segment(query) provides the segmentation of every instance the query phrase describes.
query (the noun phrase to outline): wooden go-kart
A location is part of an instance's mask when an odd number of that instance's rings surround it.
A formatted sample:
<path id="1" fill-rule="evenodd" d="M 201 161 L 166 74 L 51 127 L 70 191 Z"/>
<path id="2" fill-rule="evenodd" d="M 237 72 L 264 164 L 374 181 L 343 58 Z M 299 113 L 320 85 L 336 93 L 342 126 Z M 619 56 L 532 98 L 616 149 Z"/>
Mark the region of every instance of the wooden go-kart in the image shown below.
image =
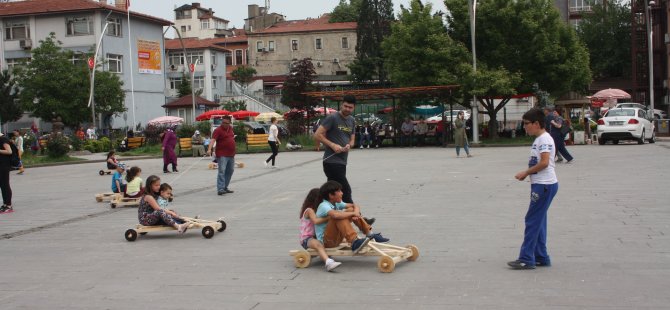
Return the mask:
<path id="1" fill-rule="evenodd" d="M 188 225 L 187 231 L 193 228 L 201 228 L 201 232 L 204 238 L 209 239 L 214 236 L 215 230 L 222 233 L 226 228 L 226 224 L 222 217 L 216 221 L 212 221 L 195 218 L 183 217 L 182 218 Z M 125 233 L 125 239 L 130 242 L 135 241 L 137 238 L 138 234 L 144 235 L 150 232 L 167 231 L 172 231 L 176 230 L 174 227 L 165 225 L 153 226 L 144 226 L 139 224 L 133 229 L 128 229 Z"/>
<path id="2" fill-rule="evenodd" d="M 114 169 L 110 170 L 99 170 L 99 172 L 98 172 L 100 176 L 104 176 L 105 174 L 109 175 L 116 171 L 117 170 Z"/>
<path id="3" fill-rule="evenodd" d="M 372 240 L 356 254 L 353 253 L 349 244 L 345 242 L 334 248 L 327 248 L 325 249 L 328 256 L 380 256 L 377 265 L 380 272 L 387 273 L 393 272 L 396 263 L 406 260 L 409 261 L 415 261 L 419 256 L 419 251 L 417 247 L 413 245 L 408 245 L 405 247 L 396 246 L 383 243 L 378 243 Z M 293 257 L 295 266 L 299 268 L 305 268 L 309 266 L 312 256 L 318 256 L 317 250 L 311 249 L 305 250 L 293 250 L 288 253 Z"/>
<path id="4" fill-rule="evenodd" d="M 111 208 L 122 207 L 139 207 L 139 203 L 141 199 L 142 198 L 132 198 L 124 197 L 123 194 L 117 194 L 119 193 L 115 194 L 110 202 L 110 206 Z"/>
<path id="5" fill-rule="evenodd" d="M 114 199 L 116 194 L 112 192 L 107 192 L 105 193 L 100 193 L 95 195 L 95 198 L 97 202 L 109 202 Z"/>

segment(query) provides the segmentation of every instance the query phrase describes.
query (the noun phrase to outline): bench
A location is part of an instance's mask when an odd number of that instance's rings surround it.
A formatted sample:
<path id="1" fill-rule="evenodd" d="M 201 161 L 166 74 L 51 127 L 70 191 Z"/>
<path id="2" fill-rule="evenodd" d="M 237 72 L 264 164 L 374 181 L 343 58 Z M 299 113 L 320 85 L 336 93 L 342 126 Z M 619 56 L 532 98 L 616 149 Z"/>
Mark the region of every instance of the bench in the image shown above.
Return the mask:
<path id="1" fill-rule="evenodd" d="M 127 146 L 126 146 L 129 150 L 143 146 L 145 142 L 145 137 L 133 137 L 127 139 Z"/>
<path id="2" fill-rule="evenodd" d="M 179 138 L 179 151 L 178 156 L 182 156 L 182 152 L 187 151 L 192 151 L 193 146 L 192 143 L 192 139 L 190 138 Z"/>
<path id="3" fill-rule="evenodd" d="M 248 151 L 249 147 L 257 147 L 268 146 L 269 148 L 268 140 L 269 134 L 247 134 L 246 142 L 247 148 Z"/>

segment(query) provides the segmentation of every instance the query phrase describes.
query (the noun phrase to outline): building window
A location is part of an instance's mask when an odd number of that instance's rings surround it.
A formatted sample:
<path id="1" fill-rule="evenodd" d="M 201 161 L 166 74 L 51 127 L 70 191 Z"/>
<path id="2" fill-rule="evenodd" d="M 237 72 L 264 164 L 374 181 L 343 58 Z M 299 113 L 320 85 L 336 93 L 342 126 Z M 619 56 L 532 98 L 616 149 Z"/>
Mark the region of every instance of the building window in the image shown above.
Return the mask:
<path id="1" fill-rule="evenodd" d="M 212 85 L 211 87 L 212 89 L 216 89 L 217 87 L 217 77 L 212 77 L 212 82 L 211 80 Z"/>
<path id="2" fill-rule="evenodd" d="M 291 42 L 291 50 L 296 51 L 297 51 L 299 47 L 298 40 L 296 39 L 292 39 Z"/>
<path id="3" fill-rule="evenodd" d="M 72 55 L 70 59 L 71 63 L 75 65 L 84 63 L 84 55 L 81 53 L 72 53 Z"/>
<path id="4" fill-rule="evenodd" d="M 109 72 L 116 73 L 122 73 L 122 55 L 111 54 L 107 54 L 108 70 Z"/>
<path id="5" fill-rule="evenodd" d="M 263 41 L 258 41 L 257 40 L 256 45 L 257 52 L 263 52 L 264 46 Z"/>
<path id="6" fill-rule="evenodd" d="M 204 77 L 194 77 L 193 81 L 193 85 L 195 90 L 203 89 L 204 87 Z"/>
<path id="7" fill-rule="evenodd" d="M 6 59 L 7 68 L 9 72 L 12 72 L 14 68 L 23 66 L 28 62 L 30 61 L 30 58 L 10 58 Z"/>
<path id="8" fill-rule="evenodd" d="M 5 40 L 17 40 L 30 38 L 30 30 L 29 25 L 27 21 L 7 21 L 5 24 Z"/>
<path id="9" fill-rule="evenodd" d="M 349 47 L 348 37 L 342 37 L 341 40 L 341 47 L 344 49 L 348 49 Z"/>
<path id="10" fill-rule="evenodd" d="M 243 55 L 242 50 L 236 50 L 235 53 L 235 61 L 236 61 L 235 65 L 242 65 L 243 63 Z"/>
<path id="11" fill-rule="evenodd" d="M 92 35 L 94 30 L 93 23 L 93 19 L 90 17 L 67 17 L 66 20 L 67 35 L 69 36 Z"/>
<path id="12" fill-rule="evenodd" d="M 205 20 L 201 20 L 200 25 L 201 23 L 201 29 L 209 29 L 210 27 L 209 19 L 203 19 Z"/>
<path id="13" fill-rule="evenodd" d="M 213 65 L 217 65 L 217 54 L 216 52 L 212 52 L 211 55 L 211 64 Z"/>
<path id="14" fill-rule="evenodd" d="M 183 53 L 170 53 L 168 59 L 169 66 L 170 65 L 182 65 L 184 64 L 184 60 Z"/>
<path id="15" fill-rule="evenodd" d="M 182 33 L 187 31 L 186 28 L 187 30 L 186 26 L 181 26 L 181 31 Z"/>
<path id="16" fill-rule="evenodd" d="M 199 64 L 203 64 L 204 62 L 203 52 L 189 52 L 191 53 L 187 53 L 188 63 L 191 64 L 195 64 L 197 60 Z"/>
<path id="17" fill-rule="evenodd" d="M 233 65 L 232 58 L 232 53 L 230 52 L 226 52 L 225 55 L 225 60 L 226 66 L 231 66 Z"/>
<path id="18" fill-rule="evenodd" d="M 177 112 L 177 116 L 183 119 L 186 119 L 186 109 L 178 109 Z"/>
<path id="19" fill-rule="evenodd" d="M 322 48 L 322 39 L 320 38 L 316 38 L 315 41 L 315 49 L 317 50 L 321 50 Z"/>
<path id="20" fill-rule="evenodd" d="M 275 41 L 268 41 L 268 51 L 273 52 L 275 51 Z"/>
<path id="21" fill-rule="evenodd" d="M 120 37 L 122 35 L 121 24 L 121 19 L 119 18 L 108 18 L 107 21 L 109 23 L 107 27 L 107 35 L 112 36 Z"/>
<path id="22" fill-rule="evenodd" d="M 349 73 L 346 71 L 336 71 L 336 75 L 346 75 Z"/>
<path id="23" fill-rule="evenodd" d="M 180 86 L 182 82 L 182 78 L 170 78 L 170 89 L 179 89 Z"/>
<path id="24" fill-rule="evenodd" d="M 191 10 L 186 10 L 182 11 L 177 11 L 176 14 L 176 19 L 191 19 Z"/>
<path id="25" fill-rule="evenodd" d="M 188 25 L 187 27 L 187 31 L 191 31 L 191 25 Z"/>

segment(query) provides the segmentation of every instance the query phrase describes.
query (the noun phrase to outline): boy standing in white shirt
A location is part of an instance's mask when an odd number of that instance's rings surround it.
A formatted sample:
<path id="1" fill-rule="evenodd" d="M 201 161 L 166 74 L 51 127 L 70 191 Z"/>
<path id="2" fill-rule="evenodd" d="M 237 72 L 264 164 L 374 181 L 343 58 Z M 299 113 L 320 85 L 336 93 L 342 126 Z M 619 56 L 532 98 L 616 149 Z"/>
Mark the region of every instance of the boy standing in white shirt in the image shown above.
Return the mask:
<path id="1" fill-rule="evenodd" d="M 531 187 L 531 201 L 525 219 L 525 229 L 523 242 L 518 259 L 507 263 L 513 269 L 533 269 L 537 266 L 550 266 L 551 262 L 546 246 L 547 222 L 547 211 L 558 189 L 558 181 L 554 170 L 555 164 L 556 147 L 552 138 L 545 130 L 545 116 L 541 109 L 533 108 L 523 115 L 524 128 L 528 134 L 536 137 L 533 143 L 527 169 L 516 174 L 515 178 L 521 182 L 530 175 Z"/>

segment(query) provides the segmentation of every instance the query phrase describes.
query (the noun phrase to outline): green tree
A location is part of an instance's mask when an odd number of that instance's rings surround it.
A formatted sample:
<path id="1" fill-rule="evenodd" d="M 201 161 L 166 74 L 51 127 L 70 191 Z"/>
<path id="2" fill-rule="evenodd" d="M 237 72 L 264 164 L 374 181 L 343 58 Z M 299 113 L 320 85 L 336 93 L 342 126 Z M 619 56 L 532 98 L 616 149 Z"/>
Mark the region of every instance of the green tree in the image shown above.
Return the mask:
<path id="1" fill-rule="evenodd" d="M 180 83 L 177 89 L 179 98 L 192 95 L 192 91 L 190 78 L 189 78 L 188 74 L 184 73 L 182 73 L 182 78 Z"/>
<path id="2" fill-rule="evenodd" d="M 598 79 L 612 77 L 628 77 L 631 73 L 631 10 L 628 1 L 624 4 L 622 0 L 610 0 L 604 4 L 598 4 L 592 5 L 592 14 L 584 14 L 582 21 L 577 29 L 577 34 L 587 47 L 590 55 L 590 67 L 594 75 L 594 79 Z"/>
<path id="3" fill-rule="evenodd" d="M 62 50 L 61 44 L 52 32 L 48 37 L 40 41 L 40 45 L 32 50 L 31 61 L 16 70 L 18 85 L 22 88 L 19 98 L 24 110 L 30 111 L 32 115 L 46 120 L 50 120 L 57 116 L 61 117 L 64 124 L 68 126 L 74 126 L 90 119 L 91 111 L 88 106 L 90 82 L 89 71 L 84 63 L 72 64 L 73 51 Z M 124 95 L 121 81 L 111 73 L 105 72 L 96 72 L 94 99 L 96 103 L 96 112 L 107 114 L 113 114 L 125 111 L 125 107 L 123 101 Z"/>
<path id="4" fill-rule="evenodd" d="M 234 99 L 222 104 L 223 109 L 232 112 L 236 111 L 245 110 L 247 109 L 246 102 L 243 100 L 234 100 Z"/>
<path id="5" fill-rule="evenodd" d="M 360 4 L 362 0 L 340 0 L 340 2 L 333 10 L 330 15 L 329 23 L 350 22 L 354 22 L 358 21 Z"/>
<path id="6" fill-rule="evenodd" d="M 316 74 L 311 58 L 305 58 L 293 62 L 286 81 L 284 82 L 282 90 L 282 103 L 292 108 L 305 109 L 312 105 L 302 93 L 316 90 L 312 83 Z"/>
<path id="7" fill-rule="evenodd" d="M 521 0 L 517 1 L 499 0 L 481 1 L 477 7 L 476 49 L 478 67 L 482 68 L 474 77 L 469 85 L 473 86 L 470 94 L 488 93 L 494 96 L 502 96 L 502 100 L 496 103 L 493 99 L 479 98 L 490 118 L 489 131 L 491 137 L 497 137 L 497 114 L 509 101 L 512 94 L 495 93 L 495 91 L 506 89 L 508 85 L 514 87 L 514 93 L 528 93 L 533 91 L 534 85 L 556 97 L 570 91 L 585 92 L 591 80 L 588 52 L 569 25 L 561 20 L 559 14 L 552 1 L 546 0 Z M 445 0 L 445 4 L 450 13 L 447 18 L 450 36 L 470 47 L 470 36 L 468 6 L 468 0 Z M 499 87 L 488 87 L 482 80 L 486 75 L 507 76 L 510 80 L 499 83 Z"/>
<path id="8" fill-rule="evenodd" d="M 352 74 L 352 78 L 355 83 L 360 83 L 377 79 L 382 86 L 387 82 L 387 74 L 385 66 L 385 57 L 381 47 L 382 41 L 391 33 L 391 24 L 394 20 L 393 11 L 393 5 L 391 0 L 361 0 L 359 10 L 357 29 L 356 59 L 349 66 Z"/>
<path id="9" fill-rule="evenodd" d="M 0 125 L 17 120 L 23 115 L 23 111 L 18 101 L 19 90 L 14 79 L 12 77 L 8 70 L 3 70 L 0 74 Z"/>
<path id="10" fill-rule="evenodd" d="M 253 80 L 254 75 L 257 73 L 256 69 L 249 66 L 240 66 L 231 72 L 232 79 L 239 84 L 242 88 L 245 93 L 247 87 Z"/>

